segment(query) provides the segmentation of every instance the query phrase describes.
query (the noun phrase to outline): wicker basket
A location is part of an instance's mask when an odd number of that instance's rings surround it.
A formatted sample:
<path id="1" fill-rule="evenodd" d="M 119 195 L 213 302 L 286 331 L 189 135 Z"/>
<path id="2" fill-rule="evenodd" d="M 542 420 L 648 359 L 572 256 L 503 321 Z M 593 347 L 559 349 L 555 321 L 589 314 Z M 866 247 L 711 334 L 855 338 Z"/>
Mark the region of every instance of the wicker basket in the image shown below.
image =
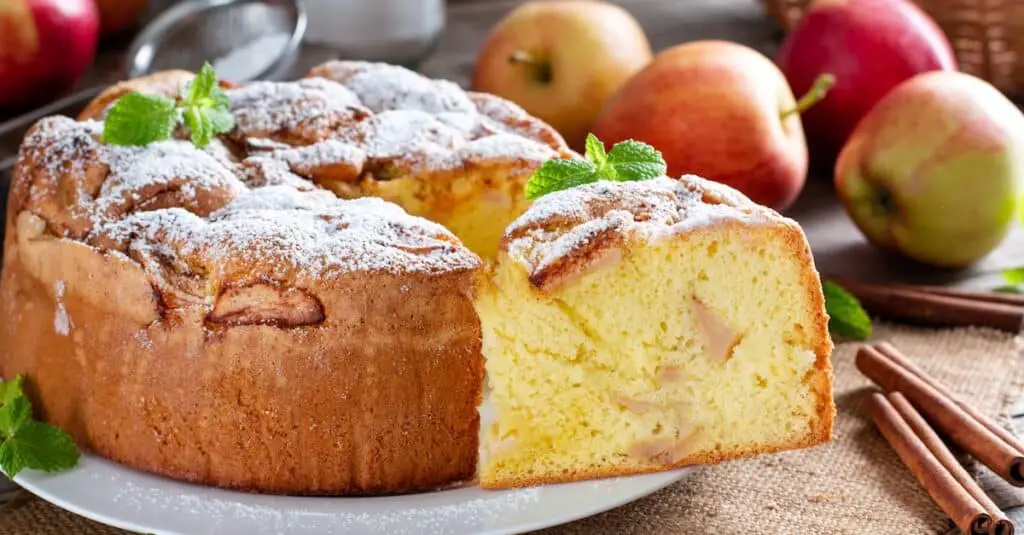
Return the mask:
<path id="1" fill-rule="evenodd" d="M 916 4 L 933 17 L 948 37 L 955 51 L 960 70 L 987 80 L 1005 93 L 1019 97 L 1024 96 L 1024 3 L 1018 0 L 915 0 Z M 789 29 L 799 18 L 811 0 L 762 0 L 767 10 L 784 28 Z"/>

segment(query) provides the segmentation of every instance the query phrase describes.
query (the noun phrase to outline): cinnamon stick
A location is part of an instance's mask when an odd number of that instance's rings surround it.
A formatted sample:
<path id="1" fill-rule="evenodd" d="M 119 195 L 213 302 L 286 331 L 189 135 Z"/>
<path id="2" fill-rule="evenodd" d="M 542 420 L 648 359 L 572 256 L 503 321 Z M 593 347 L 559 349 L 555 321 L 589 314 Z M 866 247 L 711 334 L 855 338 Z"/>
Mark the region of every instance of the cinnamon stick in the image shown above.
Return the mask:
<path id="1" fill-rule="evenodd" d="M 894 346 L 887 342 L 879 342 L 873 347 L 892 361 L 920 378 L 940 393 L 950 399 L 969 415 L 987 428 L 1014 449 L 1024 456 L 1024 443 L 991 418 L 985 415 L 972 406 L 955 397 L 951 392 L 914 364 Z M 1016 478 L 1024 481 L 1024 467 L 1018 465 L 1012 468 Z"/>
<path id="2" fill-rule="evenodd" d="M 840 285 L 856 297 L 870 314 L 905 322 L 929 326 L 986 326 L 1014 333 L 1019 332 L 1024 322 L 1024 306 L 1010 303 L 981 299 L 964 295 L 955 295 L 949 290 L 939 293 L 910 286 L 880 285 L 842 279 L 833 279 Z"/>
<path id="3" fill-rule="evenodd" d="M 1019 441 L 1007 441 L 1004 435 L 1013 436 L 1008 433 L 998 433 L 975 418 L 950 396 L 945 389 L 937 389 L 932 385 L 937 383 L 933 380 L 925 380 L 923 372 L 914 373 L 888 356 L 890 346 L 886 348 L 887 355 L 873 347 L 866 345 L 861 347 L 856 356 L 856 365 L 859 370 L 886 392 L 900 392 L 937 427 L 956 444 L 969 453 L 1013 485 L 1024 486 L 1024 470 L 1024 451 L 1018 448 Z"/>
<path id="4" fill-rule="evenodd" d="M 897 285 L 896 287 L 924 292 L 938 295 L 942 295 L 992 303 L 1000 303 L 1024 307 L 1024 294 L 1020 294 L 991 291 L 970 290 L 959 288 L 930 285 Z"/>
<path id="5" fill-rule="evenodd" d="M 1007 524 L 1012 534 L 1012 526 L 1005 517 L 956 461 L 949 451 L 933 432 L 927 434 L 928 426 L 899 393 L 890 394 L 889 398 L 878 393 L 873 393 L 867 402 L 867 408 L 879 430 L 894 449 L 901 460 L 911 471 L 933 499 L 964 533 L 979 535 L 994 532 L 1006 534 Z M 923 435 L 917 434 L 918 426 L 922 426 L 927 432 Z"/>
<path id="6" fill-rule="evenodd" d="M 985 493 L 955 457 L 936 432 L 931 428 L 920 414 L 900 392 L 893 392 L 888 395 L 887 399 L 919 438 L 943 466 L 953 477 L 983 508 L 991 522 L 984 522 L 981 516 L 977 517 L 972 524 L 979 524 L 983 528 L 993 533 L 1012 534 L 1014 528 L 1012 523 L 1004 513 Z"/>

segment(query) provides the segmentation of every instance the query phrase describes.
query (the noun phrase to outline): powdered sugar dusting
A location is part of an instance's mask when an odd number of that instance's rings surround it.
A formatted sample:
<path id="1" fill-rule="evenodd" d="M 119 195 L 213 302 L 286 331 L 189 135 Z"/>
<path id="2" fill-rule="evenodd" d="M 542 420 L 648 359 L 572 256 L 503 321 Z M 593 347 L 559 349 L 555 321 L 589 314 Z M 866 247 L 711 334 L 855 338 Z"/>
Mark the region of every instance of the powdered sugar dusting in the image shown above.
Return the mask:
<path id="1" fill-rule="evenodd" d="M 505 134 L 499 134 L 474 140 L 459 148 L 455 154 L 455 159 L 463 161 L 485 162 L 506 160 L 511 159 L 523 162 L 529 162 L 538 166 L 548 160 L 558 158 L 559 154 L 546 145 L 520 136 Z"/>
<path id="2" fill-rule="evenodd" d="M 485 145 L 490 149 L 472 154 L 477 159 L 494 158 L 498 161 L 539 161 L 537 144 L 549 148 L 543 159 L 575 156 L 551 127 L 532 117 L 515 104 L 492 95 L 464 92 L 455 84 L 448 81 L 430 79 L 404 68 L 385 64 L 354 61 L 332 61 L 314 68 L 310 75 L 317 79 L 332 80 L 345 87 L 357 97 L 361 105 L 374 113 L 367 126 L 358 121 L 343 126 L 338 134 L 339 138 L 366 150 L 374 158 L 417 158 L 422 162 L 411 170 L 447 169 L 461 167 L 466 163 L 458 149 L 466 144 L 501 134 L 503 141 Z M 517 142 L 508 143 L 513 138 L 518 138 Z"/>
<path id="3" fill-rule="evenodd" d="M 128 253 L 133 258 L 158 258 L 188 273 L 206 273 L 216 278 L 234 275 L 285 281 L 301 277 L 321 278 L 343 273 L 368 271 L 440 273 L 478 268 L 479 260 L 442 226 L 408 214 L 395 205 L 376 199 L 343 200 L 290 172 L 283 161 L 258 156 L 229 167 L 185 141 L 172 140 L 152 143 L 144 147 L 121 147 L 98 142 L 99 124 L 52 117 L 34 128 L 23 147 L 23 166 L 42 170 L 42 179 L 31 182 L 30 194 L 41 215 L 68 228 L 65 236 L 81 239 L 99 247 Z M 307 161 L 349 153 L 349 147 L 338 141 L 295 151 Z M 76 187 L 76 202 L 65 208 L 63 189 Z M 68 329 L 58 309 L 57 331 Z"/>
<path id="4" fill-rule="evenodd" d="M 345 143 L 336 139 L 329 139 L 312 145 L 273 151 L 270 157 L 282 160 L 292 166 L 309 168 L 330 165 L 344 164 L 360 169 L 366 160 L 366 153 L 357 146 Z"/>
<path id="5" fill-rule="evenodd" d="M 694 176 L 686 176 L 676 180 L 665 177 L 645 181 L 623 182 L 602 181 L 549 194 L 539 199 L 519 218 L 508 227 L 504 239 L 504 249 L 515 259 L 535 272 L 589 245 L 596 236 L 614 232 L 633 240 L 650 242 L 728 220 L 740 221 L 746 224 L 765 224 L 772 221 L 796 225 L 767 208 L 757 205 L 732 188 Z"/>
<path id="6" fill-rule="evenodd" d="M 454 148 L 466 141 L 460 133 L 441 123 L 428 114 L 422 112 L 404 111 L 386 111 L 339 133 L 340 139 L 360 145 L 372 159 L 390 159 L 409 156 L 409 154 L 439 152 Z"/>
<path id="7" fill-rule="evenodd" d="M 395 205 L 373 198 L 342 201 L 321 190 L 301 192 L 278 186 L 251 190 L 205 220 L 178 208 L 133 214 L 124 220 L 104 227 L 106 234 L 116 241 L 127 241 L 129 249 L 146 250 L 157 246 L 170 248 L 173 257 L 184 258 L 200 272 L 247 272 L 258 266 L 262 275 L 278 280 L 288 280 L 296 273 L 305 273 L 319 278 L 349 272 L 382 271 L 397 273 L 412 272 L 440 272 L 475 269 L 480 260 L 460 245 L 454 236 L 441 226 L 409 215 Z"/>
<path id="8" fill-rule="evenodd" d="M 188 198 L 195 199 L 198 191 L 225 188 L 239 194 L 245 189 L 240 180 L 220 162 L 208 153 L 197 150 L 189 141 L 169 140 L 149 144 L 145 147 L 125 147 L 104 145 L 99 161 L 109 166 L 110 172 L 100 189 L 101 208 L 107 203 L 120 203 L 126 199 L 139 200 L 136 196 L 150 188 L 164 188 L 177 181 L 181 182 L 180 190 Z"/>
<path id="9" fill-rule="evenodd" d="M 443 80 L 432 80 L 410 70 L 396 66 L 380 63 L 371 63 L 357 70 L 343 83 L 355 93 L 366 107 L 377 113 L 389 110 L 412 110 L 435 114 L 446 112 L 473 112 L 476 108 L 463 91 L 454 83 Z"/>
<path id="10" fill-rule="evenodd" d="M 54 292 L 56 307 L 55 306 L 54 331 L 61 336 L 68 336 L 70 332 L 72 325 L 63 301 L 66 289 L 64 280 L 57 280 L 54 284 Z"/>
<path id="11" fill-rule="evenodd" d="M 301 123 L 311 123 L 315 127 L 328 128 L 334 116 L 348 116 L 365 112 L 358 99 L 351 91 L 337 83 L 322 78 L 310 78 L 288 83 L 256 82 L 228 91 L 237 128 L 244 132 L 271 132 L 296 127 Z"/>

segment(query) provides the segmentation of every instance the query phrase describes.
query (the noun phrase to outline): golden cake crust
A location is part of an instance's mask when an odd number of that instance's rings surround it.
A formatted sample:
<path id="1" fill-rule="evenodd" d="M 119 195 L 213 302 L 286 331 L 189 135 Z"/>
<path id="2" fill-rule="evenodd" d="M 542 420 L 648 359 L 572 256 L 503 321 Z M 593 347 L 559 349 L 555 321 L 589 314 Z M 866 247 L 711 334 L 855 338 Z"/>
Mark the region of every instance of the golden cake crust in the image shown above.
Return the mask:
<path id="1" fill-rule="evenodd" d="M 835 409 L 832 393 L 830 356 L 833 348 L 818 274 L 805 236 L 797 223 L 766 207 L 756 204 L 732 188 L 690 174 L 679 179 L 660 178 L 643 182 L 621 183 L 600 182 L 546 195 L 534 203 L 528 211 L 509 226 L 501 242 L 501 262 L 510 261 L 522 266 L 534 290 L 545 295 L 554 293 L 577 278 L 616 260 L 639 244 L 647 244 L 673 236 L 696 235 L 713 230 L 729 229 L 736 234 L 755 226 L 767 230 L 802 267 L 800 274 L 802 294 L 792 298 L 812 313 L 807 339 L 813 340 L 814 363 L 804 380 L 814 394 L 815 408 L 812 425 L 808 432 L 790 442 L 690 453 L 676 462 L 653 463 L 646 467 L 580 469 L 541 477 L 504 477 L 499 481 L 482 481 L 484 488 L 511 488 L 662 471 L 691 465 L 710 464 L 749 456 L 814 446 L 831 440 Z M 484 292 L 492 290 L 489 277 L 480 277 Z"/>
<path id="2" fill-rule="evenodd" d="M 475 473 L 482 364 L 479 322 L 472 306 L 473 282 L 481 262 L 446 229 L 378 199 L 341 200 L 289 169 L 288 162 L 217 141 L 202 151 L 181 140 L 158 141 L 143 148 L 112 146 L 99 142 L 100 122 L 52 117 L 35 124 L 23 143 L 9 199 L 0 300 L 0 376 L 24 374 L 39 416 L 69 431 L 81 446 L 129 466 L 187 481 L 253 491 L 301 494 L 377 494 L 432 489 L 471 479 Z M 175 88 L 183 78 L 176 74 L 152 87 Z"/>

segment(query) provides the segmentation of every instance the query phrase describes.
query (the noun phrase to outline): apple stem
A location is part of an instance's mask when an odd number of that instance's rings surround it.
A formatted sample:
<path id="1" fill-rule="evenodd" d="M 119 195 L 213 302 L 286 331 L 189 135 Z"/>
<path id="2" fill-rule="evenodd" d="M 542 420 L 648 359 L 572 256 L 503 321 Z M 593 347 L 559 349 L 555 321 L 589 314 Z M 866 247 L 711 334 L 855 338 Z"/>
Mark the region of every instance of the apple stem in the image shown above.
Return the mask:
<path id="1" fill-rule="evenodd" d="M 799 99 L 794 107 L 781 113 L 780 117 L 783 121 L 789 116 L 793 114 L 801 114 L 822 100 L 834 85 L 836 81 L 835 77 L 830 74 L 821 74 L 814 82 L 811 88 Z"/>
<path id="2" fill-rule="evenodd" d="M 525 51 L 516 51 L 509 56 L 508 61 L 512 64 L 520 64 L 530 68 L 535 79 L 539 82 L 547 84 L 551 82 L 552 78 L 552 69 L 549 61 L 539 58 Z"/>

